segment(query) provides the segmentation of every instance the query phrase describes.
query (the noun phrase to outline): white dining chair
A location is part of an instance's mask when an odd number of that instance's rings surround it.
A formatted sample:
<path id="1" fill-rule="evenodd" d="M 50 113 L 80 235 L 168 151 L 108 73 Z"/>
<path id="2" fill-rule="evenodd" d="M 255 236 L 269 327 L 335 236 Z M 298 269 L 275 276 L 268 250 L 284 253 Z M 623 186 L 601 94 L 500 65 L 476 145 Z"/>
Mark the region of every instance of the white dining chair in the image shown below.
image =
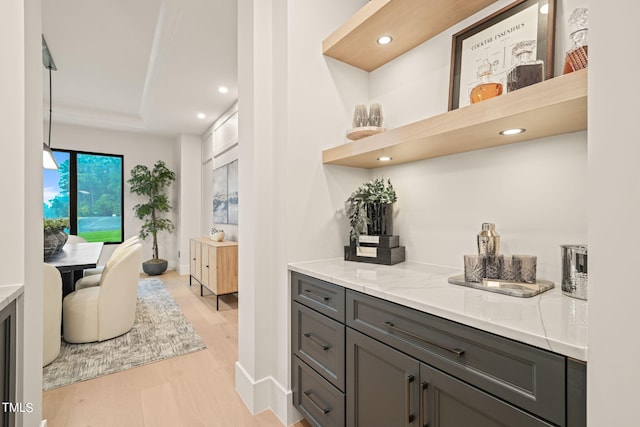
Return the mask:
<path id="1" fill-rule="evenodd" d="M 98 267 L 84 270 L 84 277 L 76 281 L 74 289 L 76 290 L 99 285 L 101 277 L 100 277 L 105 267 L 110 263 L 114 263 L 123 252 L 124 250 L 133 245 L 141 243 L 138 236 L 133 236 L 120 244 L 115 248 L 112 254 L 109 258 L 106 264 Z"/>
<path id="2" fill-rule="evenodd" d="M 46 366 L 55 360 L 59 355 L 61 348 L 61 332 L 62 310 L 62 280 L 61 275 L 58 269 L 50 264 L 44 263 L 43 276 L 43 362 L 42 366 Z"/>

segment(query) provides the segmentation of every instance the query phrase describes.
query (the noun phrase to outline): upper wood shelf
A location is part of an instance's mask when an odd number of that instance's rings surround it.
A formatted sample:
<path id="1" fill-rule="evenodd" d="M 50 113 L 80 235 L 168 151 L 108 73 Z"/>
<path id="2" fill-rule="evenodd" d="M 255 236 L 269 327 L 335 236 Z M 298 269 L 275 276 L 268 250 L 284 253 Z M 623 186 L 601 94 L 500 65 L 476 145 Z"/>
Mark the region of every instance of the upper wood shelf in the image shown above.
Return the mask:
<path id="1" fill-rule="evenodd" d="M 367 71 L 372 71 L 431 38 L 496 1 L 497 0 L 371 0 L 339 28 L 323 41 L 323 54 Z M 393 37 L 393 43 L 383 46 L 379 45 L 376 40 L 382 35 L 389 35 Z"/>
<path id="2" fill-rule="evenodd" d="M 323 151 L 323 163 L 363 168 L 376 168 L 524 141 L 583 130 L 587 129 L 587 69 L 557 77 L 504 95 L 448 112 L 417 122 L 332 148 Z M 518 135 L 502 136 L 498 132 L 511 128 L 525 128 L 525 132 Z M 393 159 L 388 162 L 377 161 L 380 156 L 389 156 Z"/>

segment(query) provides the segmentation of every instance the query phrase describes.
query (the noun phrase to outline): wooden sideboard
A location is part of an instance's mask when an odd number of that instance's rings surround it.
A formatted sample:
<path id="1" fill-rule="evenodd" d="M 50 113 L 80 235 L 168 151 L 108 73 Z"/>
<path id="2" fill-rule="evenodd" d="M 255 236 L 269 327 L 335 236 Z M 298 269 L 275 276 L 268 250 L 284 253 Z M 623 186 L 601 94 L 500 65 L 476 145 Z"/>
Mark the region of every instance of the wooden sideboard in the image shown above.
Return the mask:
<path id="1" fill-rule="evenodd" d="M 203 297 L 203 288 L 205 287 L 216 295 L 216 311 L 219 307 L 219 296 L 238 292 L 238 243 L 231 241 L 224 241 L 220 242 L 214 241 L 208 237 L 190 238 L 190 287 L 194 278 L 200 285 L 200 293 Z"/>

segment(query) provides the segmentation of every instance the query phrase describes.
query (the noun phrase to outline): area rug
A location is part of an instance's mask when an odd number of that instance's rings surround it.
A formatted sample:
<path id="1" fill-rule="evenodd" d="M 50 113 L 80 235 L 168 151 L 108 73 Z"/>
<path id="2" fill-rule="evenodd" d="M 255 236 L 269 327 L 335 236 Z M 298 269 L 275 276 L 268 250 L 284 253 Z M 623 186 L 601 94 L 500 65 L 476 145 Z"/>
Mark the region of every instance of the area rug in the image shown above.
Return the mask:
<path id="1" fill-rule="evenodd" d="M 182 313 L 178 305 L 159 279 L 144 279 L 139 282 L 135 324 L 131 331 L 119 337 L 98 343 L 78 344 L 69 344 L 63 341 L 60 354 L 54 361 L 43 369 L 43 390 L 48 390 L 78 382 L 121 371 L 134 367 L 204 349 L 206 345 Z"/>

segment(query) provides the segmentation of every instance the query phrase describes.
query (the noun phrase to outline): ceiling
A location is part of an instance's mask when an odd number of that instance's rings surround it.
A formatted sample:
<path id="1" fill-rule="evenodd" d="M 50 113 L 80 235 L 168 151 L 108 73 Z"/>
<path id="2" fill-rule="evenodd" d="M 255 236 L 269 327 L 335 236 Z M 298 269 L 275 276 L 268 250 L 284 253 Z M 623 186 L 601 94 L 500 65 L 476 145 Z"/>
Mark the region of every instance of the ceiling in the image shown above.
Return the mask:
<path id="1" fill-rule="evenodd" d="M 52 72 L 53 123 L 65 123 L 170 136 L 182 134 L 202 134 L 237 98 L 237 0 L 42 0 L 42 30 L 57 69 Z M 43 77 L 45 120 L 49 119 L 49 71 L 43 65 Z M 224 95 L 218 91 L 219 86 L 228 86 L 229 92 Z M 205 119 L 198 119 L 197 113 L 204 113 Z"/>

